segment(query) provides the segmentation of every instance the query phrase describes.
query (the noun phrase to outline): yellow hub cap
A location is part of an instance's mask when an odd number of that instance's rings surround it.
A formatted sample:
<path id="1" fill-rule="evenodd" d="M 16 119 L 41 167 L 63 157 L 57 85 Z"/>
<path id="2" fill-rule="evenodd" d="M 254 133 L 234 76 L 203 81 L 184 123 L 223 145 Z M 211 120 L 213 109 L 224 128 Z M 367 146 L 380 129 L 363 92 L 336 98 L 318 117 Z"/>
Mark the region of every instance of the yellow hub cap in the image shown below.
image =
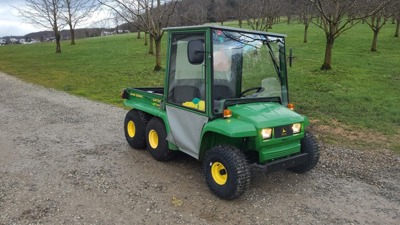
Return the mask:
<path id="1" fill-rule="evenodd" d="M 135 125 L 133 121 L 129 121 L 127 125 L 127 130 L 129 137 L 133 138 L 134 137 L 136 133 L 136 129 Z"/>
<path id="2" fill-rule="evenodd" d="M 159 141 L 157 132 L 154 130 L 150 130 L 149 134 L 148 135 L 149 143 L 151 147 L 151 148 L 156 149 L 158 146 Z"/>
<path id="3" fill-rule="evenodd" d="M 220 185 L 224 185 L 227 181 L 228 175 L 226 169 L 222 163 L 218 162 L 214 162 L 211 167 L 211 174 L 215 182 Z"/>

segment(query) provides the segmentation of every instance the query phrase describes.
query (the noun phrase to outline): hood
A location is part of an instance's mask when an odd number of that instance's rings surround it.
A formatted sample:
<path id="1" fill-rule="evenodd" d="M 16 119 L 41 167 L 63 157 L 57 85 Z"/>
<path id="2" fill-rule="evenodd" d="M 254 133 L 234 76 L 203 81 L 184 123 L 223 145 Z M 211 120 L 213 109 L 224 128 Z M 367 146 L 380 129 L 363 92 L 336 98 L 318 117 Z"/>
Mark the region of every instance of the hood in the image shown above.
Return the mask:
<path id="1" fill-rule="evenodd" d="M 286 125 L 294 123 L 304 122 L 307 118 L 277 103 L 269 102 L 264 102 L 262 103 L 256 103 L 242 104 L 229 107 L 232 112 L 234 118 L 254 124 L 255 127 L 259 128 L 274 127 Z"/>

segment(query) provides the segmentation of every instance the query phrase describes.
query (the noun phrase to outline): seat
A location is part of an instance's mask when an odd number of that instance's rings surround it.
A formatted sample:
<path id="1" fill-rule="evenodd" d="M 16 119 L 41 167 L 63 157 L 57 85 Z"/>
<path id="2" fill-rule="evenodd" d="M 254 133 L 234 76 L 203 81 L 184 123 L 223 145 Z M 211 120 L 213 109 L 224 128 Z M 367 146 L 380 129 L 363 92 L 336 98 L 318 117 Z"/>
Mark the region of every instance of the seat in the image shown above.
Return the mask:
<path id="1" fill-rule="evenodd" d="M 195 98 L 201 98 L 200 92 L 198 88 L 194 86 L 187 85 L 183 85 L 181 86 L 177 86 L 173 88 L 169 94 L 169 100 L 175 103 L 180 104 L 181 104 L 185 102 L 191 101 Z"/>
<path id="2" fill-rule="evenodd" d="M 225 99 L 234 98 L 235 96 L 231 89 L 227 86 L 223 85 L 214 85 L 213 88 L 213 100 L 221 100 Z"/>

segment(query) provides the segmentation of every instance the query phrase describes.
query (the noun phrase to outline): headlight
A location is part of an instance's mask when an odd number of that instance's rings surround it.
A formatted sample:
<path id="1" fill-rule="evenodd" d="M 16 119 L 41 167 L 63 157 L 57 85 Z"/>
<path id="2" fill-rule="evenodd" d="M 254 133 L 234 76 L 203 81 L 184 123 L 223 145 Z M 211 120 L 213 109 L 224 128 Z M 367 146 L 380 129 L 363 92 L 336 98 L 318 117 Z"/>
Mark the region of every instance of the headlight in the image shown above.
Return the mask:
<path id="1" fill-rule="evenodd" d="M 300 123 L 296 123 L 292 125 L 293 134 L 300 133 L 301 129 L 301 124 Z"/>
<path id="2" fill-rule="evenodd" d="M 266 129 L 262 129 L 262 138 L 265 139 L 270 139 L 272 135 L 272 129 L 270 128 L 264 128 Z"/>

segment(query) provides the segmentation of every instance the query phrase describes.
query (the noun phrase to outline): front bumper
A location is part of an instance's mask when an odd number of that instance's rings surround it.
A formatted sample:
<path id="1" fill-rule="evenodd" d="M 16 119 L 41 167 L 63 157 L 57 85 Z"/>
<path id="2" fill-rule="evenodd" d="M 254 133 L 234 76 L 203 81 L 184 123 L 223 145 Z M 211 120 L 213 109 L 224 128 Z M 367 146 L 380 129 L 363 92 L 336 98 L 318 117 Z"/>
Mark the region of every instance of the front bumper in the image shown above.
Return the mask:
<path id="1" fill-rule="evenodd" d="M 281 170 L 287 169 L 293 167 L 304 164 L 307 162 L 308 158 L 308 153 L 301 153 L 294 156 L 288 157 L 290 158 L 285 158 L 270 162 L 265 164 L 261 164 L 255 163 L 250 165 L 253 169 L 264 171 L 268 173 L 275 172 Z"/>

